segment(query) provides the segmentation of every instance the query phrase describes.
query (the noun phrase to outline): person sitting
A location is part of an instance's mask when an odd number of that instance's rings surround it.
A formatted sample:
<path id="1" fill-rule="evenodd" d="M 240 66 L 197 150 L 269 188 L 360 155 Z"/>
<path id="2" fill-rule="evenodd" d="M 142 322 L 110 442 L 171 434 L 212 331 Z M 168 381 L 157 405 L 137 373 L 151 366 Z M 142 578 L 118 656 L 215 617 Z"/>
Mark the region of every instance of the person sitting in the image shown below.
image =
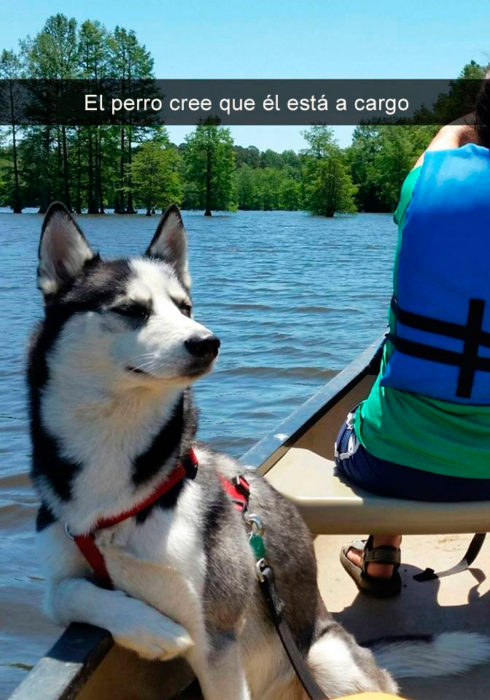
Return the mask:
<path id="1" fill-rule="evenodd" d="M 431 501 L 490 500 L 490 241 L 488 230 L 490 219 L 490 80 L 485 80 L 476 109 L 476 125 L 444 126 L 405 179 L 394 218 L 399 230 L 394 273 L 394 286 L 389 318 L 389 332 L 384 346 L 380 372 L 367 399 L 351 412 L 340 429 L 335 446 L 336 464 L 339 475 L 369 491 L 389 497 Z M 401 534 L 371 536 L 363 543 L 343 546 L 340 561 L 361 591 L 383 598 L 399 594 L 402 582 L 399 573 Z"/>

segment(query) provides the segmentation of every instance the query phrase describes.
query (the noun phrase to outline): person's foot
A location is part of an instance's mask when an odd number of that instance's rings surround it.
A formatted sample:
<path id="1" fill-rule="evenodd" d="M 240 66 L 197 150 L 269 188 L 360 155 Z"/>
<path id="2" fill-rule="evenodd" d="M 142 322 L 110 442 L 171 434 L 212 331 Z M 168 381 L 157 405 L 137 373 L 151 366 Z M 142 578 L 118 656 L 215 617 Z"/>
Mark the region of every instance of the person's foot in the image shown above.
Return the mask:
<path id="1" fill-rule="evenodd" d="M 365 569 L 367 574 L 374 578 L 381 578 L 388 579 L 392 577 L 394 569 L 394 565 L 374 562 L 367 562 Z M 390 546 L 399 548 L 403 537 L 398 535 L 394 536 L 388 536 L 378 535 L 373 537 L 373 549 L 379 546 Z M 346 557 L 355 565 L 361 568 L 363 567 L 363 550 L 358 549 L 351 545 L 346 552 Z"/>
<path id="2" fill-rule="evenodd" d="M 400 550 L 401 536 L 370 536 L 367 541 L 342 546 L 340 554 L 340 560 L 345 570 L 354 581 L 361 592 L 380 598 L 387 598 L 395 596 L 401 592 L 402 582 L 398 570 L 400 562 Z"/>

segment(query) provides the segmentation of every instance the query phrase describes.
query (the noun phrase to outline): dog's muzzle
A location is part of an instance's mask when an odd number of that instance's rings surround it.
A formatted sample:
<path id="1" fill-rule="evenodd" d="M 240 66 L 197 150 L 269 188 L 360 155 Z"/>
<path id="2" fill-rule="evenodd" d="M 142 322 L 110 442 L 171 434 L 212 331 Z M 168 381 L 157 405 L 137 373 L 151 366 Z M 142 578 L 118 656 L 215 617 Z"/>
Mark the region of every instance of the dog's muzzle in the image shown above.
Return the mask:
<path id="1" fill-rule="evenodd" d="M 211 334 L 210 335 L 194 336 L 186 340 L 184 344 L 190 355 L 200 360 L 210 362 L 215 359 L 218 354 L 220 343 L 219 338 Z"/>

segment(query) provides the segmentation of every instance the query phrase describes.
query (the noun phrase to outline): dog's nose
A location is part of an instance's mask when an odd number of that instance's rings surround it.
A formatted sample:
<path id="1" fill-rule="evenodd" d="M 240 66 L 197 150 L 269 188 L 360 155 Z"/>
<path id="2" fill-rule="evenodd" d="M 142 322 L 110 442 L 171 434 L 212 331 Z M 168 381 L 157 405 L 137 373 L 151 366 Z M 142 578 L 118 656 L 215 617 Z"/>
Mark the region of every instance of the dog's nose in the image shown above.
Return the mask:
<path id="1" fill-rule="evenodd" d="M 217 356 L 220 345 L 220 341 L 219 338 L 213 335 L 208 335 L 204 336 L 194 336 L 185 341 L 185 347 L 192 356 L 204 359 L 213 359 Z"/>

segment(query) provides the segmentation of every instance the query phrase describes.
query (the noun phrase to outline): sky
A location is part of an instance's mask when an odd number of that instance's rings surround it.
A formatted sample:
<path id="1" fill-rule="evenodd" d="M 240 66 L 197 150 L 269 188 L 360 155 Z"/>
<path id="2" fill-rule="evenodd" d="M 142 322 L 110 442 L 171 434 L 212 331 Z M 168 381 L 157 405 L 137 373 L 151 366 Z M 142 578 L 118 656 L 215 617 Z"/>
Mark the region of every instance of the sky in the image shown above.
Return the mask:
<path id="1" fill-rule="evenodd" d="M 209 3 L 199 0 L 145 0 L 138 2 L 115 0 L 0 0 L 0 49 L 16 49 L 20 38 L 39 32 L 48 16 L 60 12 L 77 20 L 98 19 L 110 30 L 117 24 L 135 30 L 137 37 L 153 55 L 156 78 L 455 78 L 465 63 L 472 59 L 482 63 L 490 62 L 490 3 L 483 0 L 414 0 L 405 3 L 398 0 L 260 0 L 213 0 Z M 298 150 L 305 147 L 301 126 L 240 126 L 231 129 L 235 142 L 242 146 L 255 145 L 261 149 Z M 353 127 L 336 127 L 335 132 L 340 145 L 345 146 L 350 142 Z M 168 127 L 172 140 L 179 143 L 192 127 Z"/>

